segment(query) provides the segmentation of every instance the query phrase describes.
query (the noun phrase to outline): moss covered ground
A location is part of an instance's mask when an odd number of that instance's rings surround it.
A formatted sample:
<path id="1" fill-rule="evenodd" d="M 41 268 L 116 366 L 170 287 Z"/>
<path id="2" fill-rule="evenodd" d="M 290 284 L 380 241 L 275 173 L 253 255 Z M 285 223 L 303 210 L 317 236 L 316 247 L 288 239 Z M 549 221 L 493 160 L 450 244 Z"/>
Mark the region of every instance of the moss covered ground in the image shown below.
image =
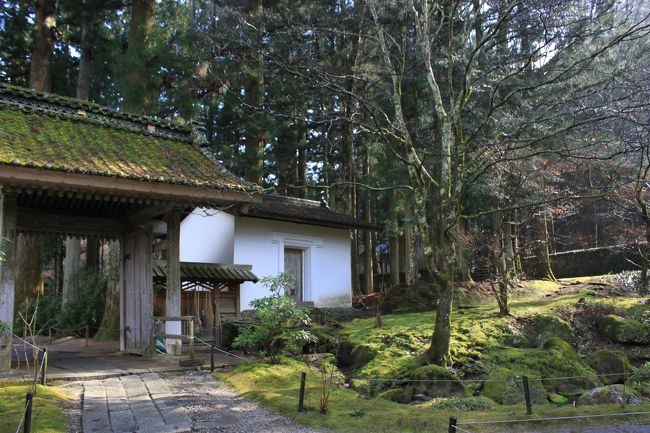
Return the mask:
<path id="1" fill-rule="evenodd" d="M 64 433 L 69 431 L 68 424 L 62 408 L 71 401 L 68 395 L 59 388 L 52 386 L 45 387 L 38 385 L 33 402 L 32 417 L 32 433 Z M 0 388 L 0 433 L 11 433 L 15 432 L 23 413 L 25 402 L 25 396 L 28 390 L 28 386 L 6 386 Z"/>
<path id="2" fill-rule="evenodd" d="M 497 404 L 486 398 L 480 383 L 466 382 L 465 395 L 451 398 L 436 398 L 425 403 L 405 405 L 378 396 L 388 388 L 383 382 L 364 383 L 360 378 L 403 378 L 424 363 L 424 352 L 428 346 L 435 318 L 435 312 L 384 315 L 382 328 L 376 328 L 374 318 L 356 319 L 330 328 L 331 338 L 339 341 L 350 350 L 346 375 L 360 379 L 352 381 L 353 389 L 346 385 L 334 386 L 330 398 L 330 415 L 323 415 L 318 412 L 320 379 L 318 372 L 298 360 L 285 358 L 279 366 L 256 361 L 240 365 L 218 377 L 229 383 L 246 397 L 251 398 L 304 424 L 344 432 L 379 431 L 444 431 L 450 415 L 457 415 L 461 422 L 527 418 L 523 403 Z M 607 296 L 599 291 L 599 287 L 582 279 L 580 285 L 575 281 L 565 281 L 562 285 L 546 281 L 527 282 L 511 302 L 511 317 L 500 317 L 495 302 L 473 305 L 460 303 L 455 306 L 452 327 L 452 355 L 455 363 L 450 370 L 458 377 L 467 380 L 487 378 L 491 374 L 507 374 L 502 369 L 507 369 L 515 375 L 527 374 L 531 377 L 577 375 L 589 376 L 576 383 L 544 381 L 544 386 L 550 398 L 559 403 L 566 403 L 567 399 L 557 394 L 570 395 L 573 388 L 587 388 L 599 378 L 585 362 L 586 356 L 598 347 L 624 351 L 637 366 L 648 353 L 648 346 L 627 349 L 604 342 L 593 328 L 594 317 L 615 313 L 623 317 L 639 318 L 648 317 L 650 309 L 647 299 L 633 296 Z M 641 406 L 627 407 L 605 405 L 576 407 L 545 402 L 535 406 L 534 417 L 565 416 L 632 411 L 650 411 L 650 402 Z M 571 325 L 575 338 L 571 346 L 552 341 L 541 347 L 531 347 L 533 334 L 555 326 L 561 330 L 565 323 Z M 299 372 L 308 371 L 307 413 L 297 415 Z M 599 425 L 636 421 L 650 425 L 650 415 L 614 418 L 598 418 Z M 507 431 L 523 431 L 545 427 L 553 427 L 553 423 L 533 426 L 526 423 L 509 427 Z M 540 321 L 543 330 L 535 330 L 536 316 L 556 317 L 558 323 L 550 325 L 546 318 Z M 470 431 L 504 431 L 502 426 L 477 426 Z M 576 427 L 596 424 L 594 420 L 572 422 Z M 326 327 L 320 327 L 319 333 L 327 333 Z M 566 426 L 566 421 L 558 421 L 556 425 Z M 542 387 L 538 380 L 532 386 Z"/>

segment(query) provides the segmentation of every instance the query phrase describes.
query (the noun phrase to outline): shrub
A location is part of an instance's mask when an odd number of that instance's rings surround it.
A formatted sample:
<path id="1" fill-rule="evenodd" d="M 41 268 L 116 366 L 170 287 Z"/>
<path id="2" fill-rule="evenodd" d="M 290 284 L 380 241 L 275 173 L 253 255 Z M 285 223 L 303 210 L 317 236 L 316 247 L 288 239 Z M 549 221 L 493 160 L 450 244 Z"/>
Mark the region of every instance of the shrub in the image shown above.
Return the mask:
<path id="1" fill-rule="evenodd" d="M 233 342 L 233 346 L 242 348 L 248 346 L 259 345 L 263 347 L 262 355 L 266 354 L 273 363 L 277 360 L 278 347 L 282 346 L 286 350 L 293 353 L 299 353 L 302 347 L 308 343 L 313 343 L 317 341 L 316 336 L 307 329 L 311 321 L 307 310 L 298 307 L 294 299 L 285 295 L 292 283 L 292 277 L 288 274 L 282 273 L 275 277 L 265 277 L 260 282 L 270 290 L 271 295 L 251 301 L 251 305 L 256 312 L 257 322 L 251 325 L 242 326 L 239 334 Z"/>

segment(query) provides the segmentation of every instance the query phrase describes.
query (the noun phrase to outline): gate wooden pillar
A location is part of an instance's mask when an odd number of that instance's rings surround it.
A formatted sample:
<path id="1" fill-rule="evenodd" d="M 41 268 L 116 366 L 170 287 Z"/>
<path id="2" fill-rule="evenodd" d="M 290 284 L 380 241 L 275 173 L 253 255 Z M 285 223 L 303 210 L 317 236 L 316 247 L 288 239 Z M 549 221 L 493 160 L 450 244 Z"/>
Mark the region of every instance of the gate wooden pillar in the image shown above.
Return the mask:
<path id="1" fill-rule="evenodd" d="M 4 255 L 4 259 L 0 264 L 0 371 L 9 369 L 11 365 L 12 343 L 12 328 L 14 316 L 15 276 L 14 272 L 15 260 L 15 254 L 17 209 L 16 196 L 5 194 L 0 194 L 0 235 L 2 239 L 0 246 Z"/>
<path id="2" fill-rule="evenodd" d="M 180 261 L 180 229 L 181 215 L 179 210 L 174 209 L 165 214 L 165 221 L 167 225 L 166 250 L 166 310 L 165 315 L 168 317 L 174 317 L 181 316 L 181 284 Z M 168 354 L 175 355 L 180 355 L 181 346 L 182 342 L 180 340 L 166 339 L 166 349 Z M 165 333 L 175 335 L 182 335 L 181 321 L 167 321 L 166 326 Z"/>
<path id="3" fill-rule="evenodd" d="M 152 247 L 153 231 L 151 226 L 147 225 L 139 229 L 126 234 L 121 242 L 122 261 L 121 316 L 121 338 L 122 352 L 144 355 L 154 353 L 155 345 L 153 338 L 153 268 Z"/>

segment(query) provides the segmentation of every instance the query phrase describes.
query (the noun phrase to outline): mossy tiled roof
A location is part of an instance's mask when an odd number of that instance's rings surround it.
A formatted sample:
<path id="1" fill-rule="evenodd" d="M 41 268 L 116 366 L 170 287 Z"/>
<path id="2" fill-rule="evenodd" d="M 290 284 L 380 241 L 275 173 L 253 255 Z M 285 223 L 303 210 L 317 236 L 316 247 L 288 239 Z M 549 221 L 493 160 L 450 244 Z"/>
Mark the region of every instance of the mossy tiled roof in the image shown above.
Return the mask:
<path id="1" fill-rule="evenodd" d="M 135 116 L 129 117 L 98 106 L 26 91 L 16 92 L 15 88 L 0 85 L 0 164 L 16 166 L 123 178 L 155 182 L 179 184 L 217 189 L 250 189 L 248 185 L 227 172 L 220 164 L 202 151 L 193 141 L 190 126 L 174 127 L 156 120 Z"/>
<path id="2" fill-rule="evenodd" d="M 354 228 L 372 230 L 381 230 L 381 225 L 370 223 L 352 216 L 334 211 L 323 205 L 317 201 L 301 199 L 279 195 L 268 194 L 263 196 L 262 201 L 258 203 L 253 203 L 248 206 L 247 210 L 240 210 L 242 216 L 246 216 L 301 223 L 306 224 L 338 228 Z"/>

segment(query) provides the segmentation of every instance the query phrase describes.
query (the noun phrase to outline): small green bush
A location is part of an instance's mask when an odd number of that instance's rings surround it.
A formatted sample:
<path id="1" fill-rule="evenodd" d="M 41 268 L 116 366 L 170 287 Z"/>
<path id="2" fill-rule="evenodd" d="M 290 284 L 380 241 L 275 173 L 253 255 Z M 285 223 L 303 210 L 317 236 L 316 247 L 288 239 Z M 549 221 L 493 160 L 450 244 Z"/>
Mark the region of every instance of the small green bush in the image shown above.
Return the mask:
<path id="1" fill-rule="evenodd" d="M 304 345 L 308 343 L 313 343 L 317 341 L 316 336 L 307 329 L 311 321 L 308 310 L 298 307 L 294 299 L 285 295 L 292 284 L 292 277 L 288 274 L 282 273 L 275 277 L 265 277 L 260 282 L 270 290 L 271 295 L 251 301 L 251 305 L 256 312 L 257 322 L 251 325 L 242 326 L 239 334 L 233 342 L 233 346 L 242 348 L 257 345 L 264 347 L 260 354 L 267 355 L 272 362 L 277 361 L 278 348 L 282 346 L 286 350 L 292 353 L 299 353 Z"/>

